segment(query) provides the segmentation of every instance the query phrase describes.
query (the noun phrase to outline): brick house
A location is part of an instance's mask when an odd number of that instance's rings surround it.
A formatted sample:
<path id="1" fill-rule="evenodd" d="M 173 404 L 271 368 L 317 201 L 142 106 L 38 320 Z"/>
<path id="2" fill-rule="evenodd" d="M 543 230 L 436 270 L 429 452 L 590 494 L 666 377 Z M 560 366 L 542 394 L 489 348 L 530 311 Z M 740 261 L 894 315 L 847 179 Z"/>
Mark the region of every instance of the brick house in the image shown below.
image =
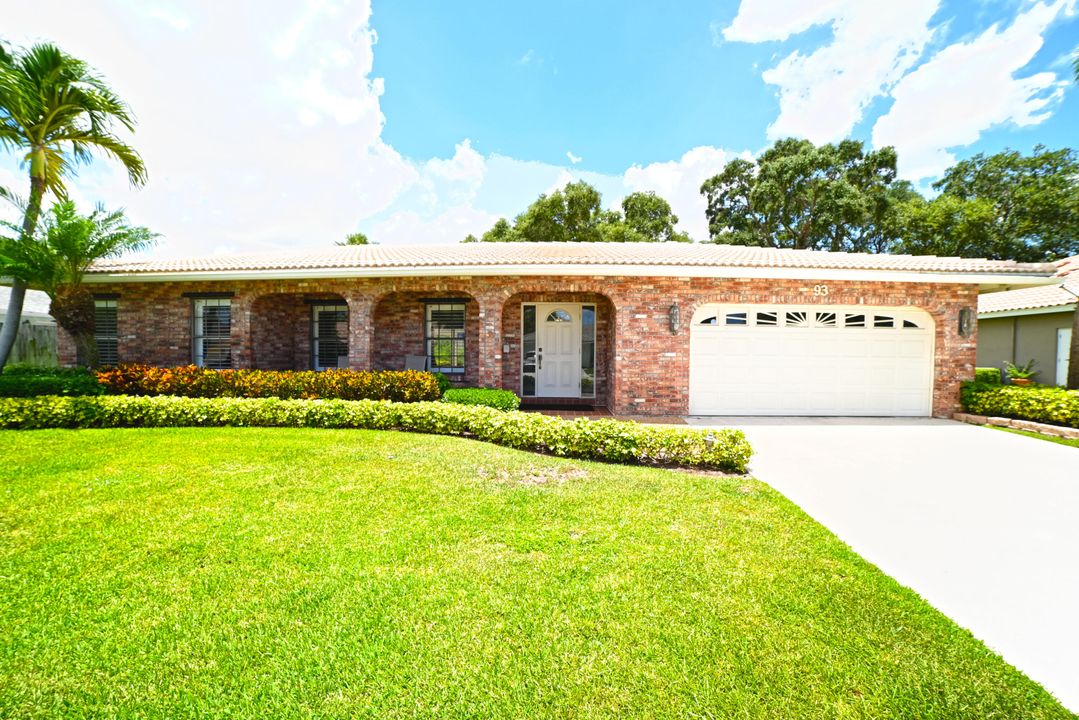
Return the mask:
<path id="1" fill-rule="evenodd" d="M 617 413 L 641 415 L 949 415 L 957 409 L 959 383 L 974 374 L 977 308 L 978 293 L 1052 283 L 1053 265 L 964 259 L 835 253 L 702 244 L 508 243 L 441 246 L 359 246 L 274 254 L 171 260 L 121 260 L 98 263 L 86 277 L 98 304 L 98 344 L 104 361 L 286 369 L 425 367 L 443 372 L 460 385 L 509 388 L 529 403 L 602 405 Z M 61 361 L 75 363 L 72 341 L 60 339 Z"/>

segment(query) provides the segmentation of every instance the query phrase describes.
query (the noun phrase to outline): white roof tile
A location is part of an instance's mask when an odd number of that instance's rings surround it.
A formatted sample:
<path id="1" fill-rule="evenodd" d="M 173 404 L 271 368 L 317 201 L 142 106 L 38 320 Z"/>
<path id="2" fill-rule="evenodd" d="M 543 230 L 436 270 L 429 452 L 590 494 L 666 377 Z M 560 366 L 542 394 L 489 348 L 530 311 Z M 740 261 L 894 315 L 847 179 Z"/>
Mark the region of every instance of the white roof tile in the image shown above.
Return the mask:
<path id="1" fill-rule="evenodd" d="M 1058 262 L 1058 274 L 1062 276 L 1062 283 L 1055 285 L 1050 285 L 979 295 L 978 313 L 1011 312 L 1069 305 L 1075 305 L 1079 296 L 1079 256 L 1074 256 Z"/>
<path id="2" fill-rule="evenodd" d="M 354 246 L 258 254 L 226 255 L 196 258 L 111 260 L 95 263 L 89 274 L 104 273 L 114 274 L 219 272 L 242 271 L 424 268 L 542 266 L 574 265 L 781 268 L 873 270 L 944 273 L 1026 274 L 1051 275 L 1056 270 L 1052 265 L 949 257 L 874 254 L 792 250 L 697 243 L 469 243 L 437 246 L 429 245 L 398 246 L 388 245 Z"/>

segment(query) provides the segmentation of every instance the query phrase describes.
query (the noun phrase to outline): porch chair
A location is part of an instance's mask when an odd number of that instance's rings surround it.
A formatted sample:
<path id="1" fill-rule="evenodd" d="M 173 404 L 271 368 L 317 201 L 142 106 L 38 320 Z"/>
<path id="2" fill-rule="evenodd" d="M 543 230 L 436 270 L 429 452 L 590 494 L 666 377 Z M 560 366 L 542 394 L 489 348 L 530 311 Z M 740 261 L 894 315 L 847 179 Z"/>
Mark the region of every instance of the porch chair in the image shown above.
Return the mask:
<path id="1" fill-rule="evenodd" d="M 427 371 L 428 367 L 428 357 L 425 355 L 407 355 L 405 362 L 405 369 L 408 370 Z"/>

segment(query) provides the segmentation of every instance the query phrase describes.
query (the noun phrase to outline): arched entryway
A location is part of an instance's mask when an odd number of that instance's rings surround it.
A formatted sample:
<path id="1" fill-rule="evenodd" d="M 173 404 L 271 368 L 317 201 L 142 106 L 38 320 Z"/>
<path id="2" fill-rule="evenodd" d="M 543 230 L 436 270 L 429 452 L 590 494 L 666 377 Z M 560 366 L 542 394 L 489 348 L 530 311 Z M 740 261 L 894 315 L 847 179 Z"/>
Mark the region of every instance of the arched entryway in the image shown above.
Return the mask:
<path id="1" fill-rule="evenodd" d="M 476 386 L 479 376 L 479 304 L 473 296 L 465 292 L 441 290 L 421 291 L 392 291 L 378 299 L 373 312 L 372 364 L 376 370 L 424 369 L 445 374 L 455 385 Z"/>
<path id="2" fill-rule="evenodd" d="M 502 386 L 518 393 L 525 404 L 578 405 L 607 406 L 610 397 L 613 374 L 614 306 L 607 297 L 598 292 L 518 292 L 504 302 L 502 317 Z"/>
<path id="3" fill-rule="evenodd" d="M 256 297 L 251 305 L 251 336 L 253 359 L 253 367 L 260 369 L 285 370 L 319 370 L 348 367 L 348 305 L 342 296 L 334 294 L 273 293 Z"/>

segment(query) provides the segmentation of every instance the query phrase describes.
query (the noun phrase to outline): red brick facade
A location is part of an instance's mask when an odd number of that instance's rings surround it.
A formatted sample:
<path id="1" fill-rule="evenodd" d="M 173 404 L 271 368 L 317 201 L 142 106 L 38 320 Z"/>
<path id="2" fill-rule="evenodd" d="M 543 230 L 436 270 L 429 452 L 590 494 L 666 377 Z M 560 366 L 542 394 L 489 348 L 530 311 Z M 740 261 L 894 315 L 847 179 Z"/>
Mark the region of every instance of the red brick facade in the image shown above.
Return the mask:
<path id="1" fill-rule="evenodd" d="M 977 307 L 977 286 L 954 283 L 908 283 L 865 281 L 827 281 L 828 297 L 814 295 L 814 280 L 672 278 L 668 277 L 592 277 L 503 276 L 460 278 L 411 278 L 203 282 L 133 282 L 92 285 L 93 292 L 118 293 L 119 360 L 173 366 L 191 362 L 192 300 L 184 293 L 231 292 L 233 362 L 236 367 L 310 368 L 311 300 L 323 299 L 347 302 L 349 309 L 349 366 L 356 368 L 403 369 L 405 355 L 424 353 L 424 298 L 466 298 L 466 384 L 504 387 L 520 392 L 521 303 L 555 301 L 597 304 L 597 403 L 608 405 L 614 412 L 653 415 L 684 415 L 688 410 L 689 324 L 696 308 L 709 303 L 813 304 L 912 307 L 928 311 L 935 324 L 935 373 L 933 413 L 949 417 L 958 407 L 959 382 L 973 377 L 976 336 L 960 337 L 958 318 L 961 309 Z M 669 307 L 677 302 L 682 320 L 678 333 L 670 332 Z M 70 365 L 74 359 L 70 338 L 60 338 L 61 361 Z"/>

